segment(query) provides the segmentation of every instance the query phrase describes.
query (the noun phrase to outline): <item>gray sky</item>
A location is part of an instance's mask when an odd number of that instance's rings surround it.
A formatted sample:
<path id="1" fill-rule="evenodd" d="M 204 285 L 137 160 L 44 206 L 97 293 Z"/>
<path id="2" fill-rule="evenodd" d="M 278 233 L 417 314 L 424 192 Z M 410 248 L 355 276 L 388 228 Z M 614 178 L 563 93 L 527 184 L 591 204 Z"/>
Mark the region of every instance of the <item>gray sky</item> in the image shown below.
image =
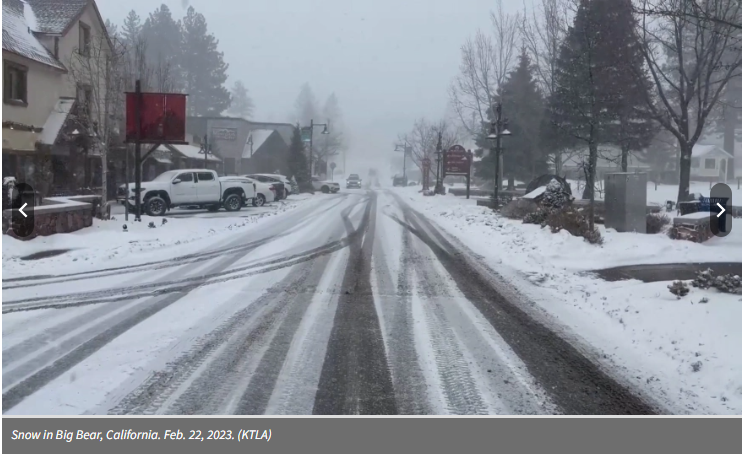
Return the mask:
<path id="1" fill-rule="evenodd" d="M 443 116 L 448 100 L 447 88 L 458 71 L 460 45 L 479 28 L 490 30 L 489 10 L 494 6 L 490 0 L 169 0 L 96 0 L 102 15 L 120 25 L 129 10 L 134 9 L 144 19 L 162 3 L 167 4 L 176 19 L 183 17 L 189 4 L 205 16 L 210 30 L 220 41 L 219 47 L 230 66 L 228 85 L 239 78 L 245 82 L 256 105 L 255 121 L 291 121 L 294 102 L 303 83 L 308 82 L 321 103 L 333 90 L 338 96 L 351 146 L 349 157 L 367 157 L 390 153 L 397 134 L 409 130 L 415 118 L 423 116 L 433 119 Z M 508 10 L 522 9 L 523 0 L 510 0 L 505 2 Z"/>

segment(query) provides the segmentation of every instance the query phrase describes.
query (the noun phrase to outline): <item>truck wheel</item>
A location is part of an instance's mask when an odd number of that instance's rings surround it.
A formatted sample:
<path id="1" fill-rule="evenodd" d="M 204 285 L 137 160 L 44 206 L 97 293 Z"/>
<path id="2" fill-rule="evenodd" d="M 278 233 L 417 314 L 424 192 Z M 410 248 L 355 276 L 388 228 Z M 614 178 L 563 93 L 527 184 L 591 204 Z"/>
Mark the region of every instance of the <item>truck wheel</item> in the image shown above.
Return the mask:
<path id="1" fill-rule="evenodd" d="M 153 196 L 147 200 L 145 205 L 146 209 L 145 210 L 148 215 L 153 216 L 162 216 L 166 213 L 167 209 L 167 205 L 164 199 L 158 196 Z"/>
<path id="2" fill-rule="evenodd" d="M 239 211 L 242 206 L 242 198 L 237 194 L 230 194 L 225 200 L 223 204 L 226 210 L 230 212 Z"/>
<path id="3" fill-rule="evenodd" d="M 324 185 L 321 189 L 322 192 L 326 194 L 330 192 L 329 187 L 325 186 Z"/>
<path id="4" fill-rule="evenodd" d="M 257 194 L 255 198 L 253 200 L 253 206 L 258 207 L 262 207 L 265 203 L 265 196 L 262 194 Z"/>
<path id="5" fill-rule="evenodd" d="M 218 204 L 213 204 L 215 205 L 209 205 L 206 207 L 209 212 L 216 212 L 218 211 L 220 207 Z"/>

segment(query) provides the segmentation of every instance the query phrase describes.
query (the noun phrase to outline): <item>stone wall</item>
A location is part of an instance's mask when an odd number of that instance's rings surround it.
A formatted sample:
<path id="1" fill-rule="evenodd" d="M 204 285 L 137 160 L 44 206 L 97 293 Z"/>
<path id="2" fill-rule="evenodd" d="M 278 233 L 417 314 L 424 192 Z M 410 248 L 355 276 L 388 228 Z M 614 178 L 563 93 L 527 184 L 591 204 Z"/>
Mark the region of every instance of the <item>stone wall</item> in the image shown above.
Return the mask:
<path id="1" fill-rule="evenodd" d="M 68 233 L 92 226 L 94 215 L 100 202 L 100 196 L 78 196 L 74 197 L 57 197 L 44 199 L 43 205 L 34 208 L 34 232 L 27 237 L 17 237 L 12 230 L 12 210 L 3 210 L 3 233 L 21 240 L 29 240 L 39 236 L 47 236 L 59 233 Z"/>

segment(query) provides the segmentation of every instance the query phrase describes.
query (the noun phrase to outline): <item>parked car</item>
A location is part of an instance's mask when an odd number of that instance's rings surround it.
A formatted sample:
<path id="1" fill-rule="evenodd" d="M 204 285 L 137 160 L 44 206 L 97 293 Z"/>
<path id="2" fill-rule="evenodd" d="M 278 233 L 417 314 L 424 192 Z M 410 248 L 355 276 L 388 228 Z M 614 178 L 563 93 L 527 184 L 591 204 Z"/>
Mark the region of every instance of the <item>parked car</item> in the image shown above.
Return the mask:
<path id="1" fill-rule="evenodd" d="M 260 207 L 275 200 L 276 200 L 276 189 L 273 183 L 266 183 L 247 177 L 234 177 L 237 178 L 243 178 L 255 184 L 256 186 L 256 197 L 252 199 L 252 205 L 256 207 Z"/>
<path id="2" fill-rule="evenodd" d="M 407 186 L 407 181 L 406 177 L 400 175 L 396 175 L 393 179 L 393 186 Z"/>
<path id="3" fill-rule="evenodd" d="M 358 174 L 350 174 L 347 180 L 346 181 L 346 188 L 359 188 L 360 190 L 362 181 L 360 178 Z"/>
<path id="4" fill-rule="evenodd" d="M 324 193 L 336 193 L 341 189 L 338 183 L 334 182 L 321 180 L 316 177 L 312 177 L 312 185 L 315 190 L 320 191 Z"/>
<path id="5" fill-rule="evenodd" d="M 162 216 L 170 209 L 179 206 L 198 206 L 212 211 L 216 211 L 223 207 L 228 211 L 238 211 L 252 199 L 256 197 L 256 186 L 246 180 L 231 179 L 227 177 L 219 178 L 215 171 L 207 169 L 179 169 L 165 172 L 150 181 L 142 183 L 140 195 L 140 199 L 144 212 L 152 216 Z M 136 189 L 134 183 L 129 183 L 129 195 L 126 194 L 125 184 L 119 188 L 119 194 L 124 193 L 123 201 L 134 207 L 136 199 Z"/>
<path id="6" fill-rule="evenodd" d="M 282 199 L 286 198 L 293 192 L 297 192 L 296 187 L 292 183 L 286 176 L 277 174 L 253 174 L 245 176 L 261 181 L 266 182 L 274 182 L 283 183 L 285 191 L 283 193 L 279 194 Z"/>

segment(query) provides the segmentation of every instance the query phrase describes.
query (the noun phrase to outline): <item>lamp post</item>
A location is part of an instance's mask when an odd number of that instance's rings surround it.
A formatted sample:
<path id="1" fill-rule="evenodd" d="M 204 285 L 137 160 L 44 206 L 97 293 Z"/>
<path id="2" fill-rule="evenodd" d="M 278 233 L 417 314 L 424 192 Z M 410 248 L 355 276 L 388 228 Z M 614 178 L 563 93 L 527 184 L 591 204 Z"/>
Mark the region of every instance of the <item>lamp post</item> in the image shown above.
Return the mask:
<path id="1" fill-rule="evenodd" d="M 406 137 L 404 144 L 399 144 L 395 145 L 395 151 L 403 151 L 403 178 L 406 186 L 407 185 L 406 170 L 406 159 L 407 155 L 411 152 L 411 148 L 408 144 Z"/>
<path id="2" fill-rule="evenodd" d="M 250 157 L 252 160 L 253 154 L 253 141 L 252 132 L 248 138 L 247 144 L 250 146 Z"/>
<path id="3" fill-rule="evenodd" d="M 213 155 L 213 151 L 212 151 L 208 141 L 208 136 L 209 135 L 205 134 L 199 151 L 199 154 L 204 154 L 204 168 L 208 169 L 208 157 L 209 155 Z"/>
<path id="4" fill-rule="evenodd" d="M 321 134 L 325 135 L 330 134 L 329 129 L 329 121 L 325 124 L 314 123 L 313 119 L 311 119 L 309 128 L 310 138 L 309 142 L 310 154 L 309 158 L 310 172 L 310 177 L 314 176 L 313 169 L 314 169 L 313 162 L 313 131 L 315 126 L 323 126 L 324 128 Z"/>
<path id="5" fill-rule="evenodd" d="M 440 175 L 442 155 L 442 132 L 438 130 L 438 139 L 436 147 L 436 159 L 437 163 L 436 176 L 436 180 L 435 193 L 438 194 L 442 193 L 442 183 L 440 180 Z"/>
<path id="6" fill-rule="evenodd" d="M 495 177 L 493 209 L 497 209 L 499 206 L 499 189 L 501 185 L 500 176 L 502 171 L 501 152 L 501 137 L 506 136 L 510 136 L 511 132 L 507 128 L 508 120 L 502 118 L 502 108 L 501 103 L 498 102 L 494 108 L 495 118 L 491 124 L 489 133 L 487 137 L 490 143 L 494 143 Z"/>

